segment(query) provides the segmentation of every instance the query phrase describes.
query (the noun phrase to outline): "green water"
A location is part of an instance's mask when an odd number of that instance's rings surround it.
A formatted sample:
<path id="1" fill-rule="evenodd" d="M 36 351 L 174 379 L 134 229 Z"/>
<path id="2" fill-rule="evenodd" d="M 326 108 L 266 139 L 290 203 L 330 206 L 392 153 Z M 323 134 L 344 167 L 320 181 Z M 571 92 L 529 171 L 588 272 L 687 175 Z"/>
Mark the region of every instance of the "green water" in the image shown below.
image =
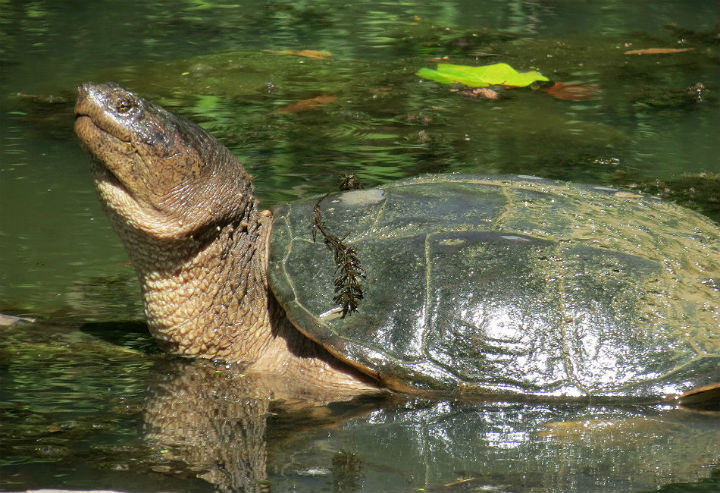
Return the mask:
<path id="1" fill-rule="evenodd" d="M 71 132 L 74 86 L 85 80 L 115 80 L 204 125 L 237 154 L 252 174 L 264 207 L 334 189 L 341 174 L 354 171 L 367 186 L 427 172 L 517 173 L 639 189 L 675 200 L 720 221 L 720 85 L 718 14 L 716 1 L 557 2 L 282 1 L 266 2 L 89 2 L 0 0 L 0 312 L 39 318 L 39 323 L 0 329 L 0 490 L 46 487 L 202 491 L 242 489 L 321 491 L 574 491 L 720 491 L 720 424 L 719 417 L 663 407 L 613 408 L 515 403 L 363 402 L 310 410 L 273 402 L 217 369 L 176 362 L 158 353 L 141 325 L 142 309 L 131 265 L 100 209 L 88 175 L 88 159 L 78 147 Z M 540 87 L 499 91 L 501 99 L 492 101 L 464 96 L 413 74 L 446 55 L 451 62 L 472 65 L 506 62 L 521 70 L 537 70 L 553 80 L 585 87 L 587 99 L 554 97 Z M 183 416 L 216 416 L 195 422 L 193 430 L 178 427 L 159 409 L 174 408 Z M 625 56 L 624 51 L 643 48 L 693 48 L 685 53 Z M 329 50 L 333 58 L 313 59 L 263 50 Z M 290 106 L 315 98 L 324 103 L 313 108 Z M 707 88 L 699 94 L 689 88 L 699 83 Z"/>

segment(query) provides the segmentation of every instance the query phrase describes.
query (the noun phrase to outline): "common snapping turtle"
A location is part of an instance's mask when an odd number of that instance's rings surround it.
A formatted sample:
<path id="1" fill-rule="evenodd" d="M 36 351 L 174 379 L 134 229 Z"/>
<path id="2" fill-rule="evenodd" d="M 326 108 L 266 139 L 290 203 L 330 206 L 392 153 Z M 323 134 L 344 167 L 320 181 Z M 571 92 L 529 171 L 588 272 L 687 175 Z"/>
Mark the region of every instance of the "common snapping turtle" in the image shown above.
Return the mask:
<path id="1" fill-rule="evenodd" d="M 720 276 L 720 227 L 700 215 L 660 200 L 604 187 L 587 187 L 523 176 L 438 175 L 399 181 L 373 189 L 332 194 L 319 203 L 326 226 L 355 248 L 367 272 L 359 312 L 340 318 L 333 304 L 334 262 L 322 242 L 313 242 L 310 227 L 316 198 L 278 208 L 274 213 L 258 209 L 249 175 L 231 153 L 204 130 L 114 84 L 87 83 L 78 88 L 75 131 L 94 158 L 94 178 L 102 203 L 129 253 L 141 282 L 149 328 L 162 346 L 172 353 L 248 363 L 248 371 L 270 372 L 299 382 L 352 393 L 371 392 L 380 388 L 545 396 L 654 399 L 684 393 L 687 400 L 720 399 L 720 297 L 715 283 Z"/>

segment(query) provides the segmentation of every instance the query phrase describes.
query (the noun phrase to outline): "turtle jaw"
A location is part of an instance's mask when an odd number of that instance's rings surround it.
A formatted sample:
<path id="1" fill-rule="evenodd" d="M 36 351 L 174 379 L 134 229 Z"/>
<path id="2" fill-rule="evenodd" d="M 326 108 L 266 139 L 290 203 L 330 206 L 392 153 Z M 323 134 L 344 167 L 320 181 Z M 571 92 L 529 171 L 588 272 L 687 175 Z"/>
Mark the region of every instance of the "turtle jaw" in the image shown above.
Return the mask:
<path id="1" fill-rule="evenodd" d="M 132 99 L 137 97 L 115 84 L 99 84 L 88 82 L 79 86 L 74 110 L 76 119 L 75 124 L 75 131 L 85 147 L 96 140 L 98 129 L 128 144 L 131 140 L 131 132 L 128 126 L 128 116 L 137 119 L 137 110 L 123 118 L 119 117 L 123 115 L 118 110 L 126 111 L 126 109 L 132 107 Z"/>
<path id="2" fill-rule="evenodd" d="M 118 220 L 141 230 L 165 233 L 165 221 L 156 216 L 143 198 L 143 189 L 137 179 L 133 179 L 134 170 L 142 167 L 141 158 L 132 145 L 132 126 L 118 118 L 117 106 L 123 108 L 134 95 L 113 84 L 101 84 L 87 83 L 78 87 L 78 93 L 75 109 L 75 117 L 74 130 L 82 146 L 92 157 L 91 170 L 96 189 L 104 207 L 111 215 L 114 225 Z"/>
<path id="3" fill-rule="evenodd" d="M 127 92 L 113 84 L 97 84 L 90 82 L 79 85 L 77 98 L 74 110 L 75 114 L 74 130 L 83 148 L 93 157 L 92 172 L 95 183 L 103 198 L 107 200 L 118 193 L 129 196 L 124 199 L 129 199 L 132 194 L 126 183 L 121 178 L 116 169 L 119 155 L 125 158 L 131 157 L 133 153 L 131 146 L 131 133 L 126 125 L 122 124 L 114 117 L 116 112 L 113 107 L 120 106 L 119 102 L 112 103 L 109 96 L 114 93 L 117 99 L 127 96 Z M 105 193 L 110 189 L 115 189 L 115 193 Z"/>
<path id="4" fill-rule="evenodd" d="M 127 195 L 129 200 L 131 193 L 116 174 L 108 167 L 108 162 L 101 157 L 100 150 L 106 144 L 96 145 L 97 142 L 111 140 L 113 137 L 100 127 L 96 125 L 94 120 L 86 114 L 80 113 L 76 115 L 74 127 L 75 132 L 78 137 L 82 147 L 92 156 L 91 167 L 92 176 L 96 186 L 102 197 L 107 201 L 112 195 L 121 194 Z M 114 193 L 109 191 L 114 189 Z"/>

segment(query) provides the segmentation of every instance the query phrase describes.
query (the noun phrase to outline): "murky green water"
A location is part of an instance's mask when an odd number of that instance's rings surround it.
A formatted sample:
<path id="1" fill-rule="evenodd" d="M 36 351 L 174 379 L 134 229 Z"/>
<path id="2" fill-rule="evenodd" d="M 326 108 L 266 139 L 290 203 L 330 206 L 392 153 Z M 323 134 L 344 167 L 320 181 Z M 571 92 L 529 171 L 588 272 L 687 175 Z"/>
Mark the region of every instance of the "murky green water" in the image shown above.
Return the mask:
<path id="1" fill-rule="evenodd" d="M 501 403 L 407 402 L 345 404 L 324 408 L 274 402 L 230 370 L 174 361 L 157 353 L 140 322 L 142 311 L 132 268 L 98 206 L 87 171 L 88 159 L 77 146 L 71 133 L 74 86 L 85 80 L 115 80 L 199 122 L 219 137 L 247 164 L 265 207 L 336 188 L 337 176 L 355 171 L 367 186 L 426 172 L 520 173 L 640 189 L 681 202 L 720 222 L 720 84 L 720 44 L 716 1 L 676 2 L 368 2 L 77 2 L 0 0 L 0 312 L 39 317 L 40 323 L 0 329 L 0 490 L 46 487 L 201 491 L 247 489 L 282 491 L 557 491 L 720 490 L 720 421 L 717 416 L 658 407 L 619 408 Z M 444 56 L 459 64 L 509 63 L 520 70 L 533 69 L 580 90 L 502 89 L 497 101 L 467 97 L 413 74 Z M 625 56 L 624 51 L 644 48 L 692 48 L 684 53 Z M 333 58 L 320 59 L 266 52 L 301 49 L 330 51 Z"/>

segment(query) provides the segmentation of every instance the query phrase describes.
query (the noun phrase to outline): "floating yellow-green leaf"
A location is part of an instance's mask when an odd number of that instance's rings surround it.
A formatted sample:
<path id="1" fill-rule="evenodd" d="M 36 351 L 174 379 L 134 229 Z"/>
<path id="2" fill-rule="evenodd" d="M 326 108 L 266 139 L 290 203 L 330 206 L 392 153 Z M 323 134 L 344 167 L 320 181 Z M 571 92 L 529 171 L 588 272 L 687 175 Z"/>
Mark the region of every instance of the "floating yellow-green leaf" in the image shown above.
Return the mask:
<path id="1" fill-rule="evenodd" d="M 525 87 L 536 81 L 546 81 L 550 80 L 536 71 L 518 72 L 506 62 L 476 67 L 450 64 L 438 64 L 437 70 L 422 68 L 415 74 L 421 77 L 445 84 L 460 83 L 470 87 L 486 87 L 492 85 L 497 85 L 517 87 Z"/>

